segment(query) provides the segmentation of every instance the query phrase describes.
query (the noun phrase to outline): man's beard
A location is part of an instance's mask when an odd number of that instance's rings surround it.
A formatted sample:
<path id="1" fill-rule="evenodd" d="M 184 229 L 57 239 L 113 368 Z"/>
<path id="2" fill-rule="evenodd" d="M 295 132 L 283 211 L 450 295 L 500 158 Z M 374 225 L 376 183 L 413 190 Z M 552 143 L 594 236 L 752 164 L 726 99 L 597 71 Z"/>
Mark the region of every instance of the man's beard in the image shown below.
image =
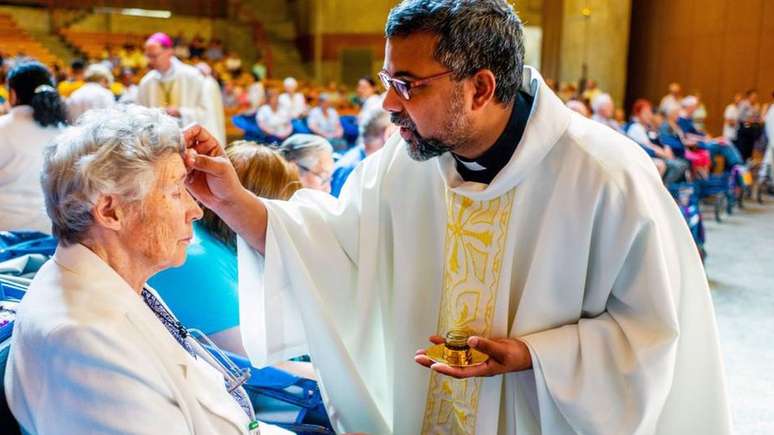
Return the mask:
<path id="1" fill-rule="evenodd" d="M 447 123 L 439 130 L 444 132 L 446 137 L 442 138 L 430 137 L 423 137 L 418 133 L 416 125 L 405 112 L 391 114 L 391 123 L 410 131 L 412 138 L 406 141 L 408 145 L 407 150 L 410 157 L 417 161 L 425 161 L 431 158 L 436 157 L 464 146 L 470 142 L 470 131 L 468 127 L 469 123 L 463 114 L 463 106 L 464 102 L 461 88 L 456 88 L 452 95 L 451 103 L 446 112 Z"/>

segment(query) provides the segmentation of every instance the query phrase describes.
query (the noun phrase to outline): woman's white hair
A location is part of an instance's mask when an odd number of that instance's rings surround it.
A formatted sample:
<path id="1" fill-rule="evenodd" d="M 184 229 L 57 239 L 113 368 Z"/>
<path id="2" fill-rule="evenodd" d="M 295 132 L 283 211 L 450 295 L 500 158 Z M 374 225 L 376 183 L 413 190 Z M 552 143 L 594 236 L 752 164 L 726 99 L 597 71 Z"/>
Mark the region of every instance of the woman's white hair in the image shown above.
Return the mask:
<path id="1" fill-rule="evenodd" d="M 607 105 L 612 105 L 613 101 L 610 95 L 605 93 L 603 93 L 596 96 L 591 103 L 593 112 L 596 114 L 599 113 L 602 108 Z"/>
<path id="2" fill-rule="evenodd" d="M 95 64 L 91 64 L 86 70 L 84 75 L 84 79 L 88 82 L 98 82 L 104 79 L 111 86 L 114 80 L 112 73 L 106 66 L 102 64 L 97 63 Z"/>
<path id="3" fill-rule="evenodd" d="M 133 105 L 117 105 L 111 108 L 89 111 L 79 118 L 77 124 L 63 132 L 45 151 L 44 164 L 41 180 L 47 212 L 52 222 L 52 233 L 65 245 L 81 242 L 93 224 L 92 210 L 101 195 L 116 195 L 128 203 L 140 201 L 147 195 L 155 179 L 154 164 L 171 153 L 182 154 L 185 149 L 177 121 L 160 110 Z"/>
<path id="4" fill-rule="evenodd" d="M 290 87 L 296 89 L 297 89 L 298 85 L 298 83 L 296 79 L 292 77 L 288 77 L 284 79 L 283 83 L 283 87 L 287 88 Z"/>
<path id="5" fill-rule="evenodd" d="M 279 148 L 281 155 L 288 161 L 307 169 L 312 168 L 317 165 L 323 153 L 332 154 L 333 148 L 328 140 L 320 136 L 312 134 L 294 134 L 284 141 Z"/>

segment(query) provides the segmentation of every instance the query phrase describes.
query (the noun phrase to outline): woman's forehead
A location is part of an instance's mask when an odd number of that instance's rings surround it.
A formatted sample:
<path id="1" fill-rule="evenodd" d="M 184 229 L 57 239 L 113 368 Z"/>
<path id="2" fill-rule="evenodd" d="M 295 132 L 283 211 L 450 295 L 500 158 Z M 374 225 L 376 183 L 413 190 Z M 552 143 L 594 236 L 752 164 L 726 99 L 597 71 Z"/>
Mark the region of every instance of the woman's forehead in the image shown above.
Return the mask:
<path id="1" fill-rule="evenodd" d="M 185 177 L 187 173 L 182 157 L 179 154 L 171 153 L 163 157 L 155 163 L 155 170 L 158 181 L 164 184 L 170 184 L 178 182 Z"/>

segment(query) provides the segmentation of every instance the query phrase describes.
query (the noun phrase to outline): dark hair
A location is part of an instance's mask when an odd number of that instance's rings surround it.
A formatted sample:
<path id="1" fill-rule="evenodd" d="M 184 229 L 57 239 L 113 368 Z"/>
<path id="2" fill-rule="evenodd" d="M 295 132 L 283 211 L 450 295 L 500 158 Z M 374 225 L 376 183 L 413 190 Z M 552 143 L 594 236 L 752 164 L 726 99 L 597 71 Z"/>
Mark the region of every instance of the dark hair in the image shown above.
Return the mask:
<path id="1" fill-rule="evenodd" d="M 359 81 L 364 81 L 368 83 L 371 87 L 376 87 L 376 82 L 369 76 L 364 76 L 359 79 Z"/>
<path id="2" fill-rule="evenodd" d="M 8 86 L 16 95 L 16 105 L 29 105 L 34 109 L 33 118 L 38 124 L 44 127 L 66 124 L 66 116 L 65 105 L 54 87 L 50 72 L 40 63 L 36 61 L 30 61 L 17 64 L 8 75 Z"/>
<path id="3" fill-rule="evenodd" d="M 426 32 L 438 36 L 438 42 L 434 52 L 434 59 L 452 71 L 456 81 L 470 77 L 482 69 L 489 69 L 494 75 L 496 80 L 495 99 L 506 105 L 514 100 L 521 84 L 524 58 L 523 26 L 512 6 L 504 0 L 405 0 L 392 9 L 387 20 L 385 31 L 385 38 L 402 37 L 417 33 Z"/>
<path id="4" fill-rule="evenodd" d="M 755 89 L 748 89 L 745 94 L 748 97 L 752 95 L 753 94 L 757 94 L 757 90 Z"/>
<path id="5" fill-rule="evenodd" d="M 74 59 L 71 63 L 70 66 L 73 71 L 80 71 L 85 69 L 85 63 L 82 59 L 76 58 L 78 59 Z"/>

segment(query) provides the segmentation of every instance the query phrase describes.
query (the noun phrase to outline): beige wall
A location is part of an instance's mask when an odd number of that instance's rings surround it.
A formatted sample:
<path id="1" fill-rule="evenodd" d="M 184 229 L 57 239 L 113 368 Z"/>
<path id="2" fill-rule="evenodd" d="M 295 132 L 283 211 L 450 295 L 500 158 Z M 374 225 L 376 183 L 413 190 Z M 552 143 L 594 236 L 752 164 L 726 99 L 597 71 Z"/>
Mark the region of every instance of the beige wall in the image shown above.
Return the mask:
<path id="1" fill-rule="evenodd" d="M 322 12 L 322 25 L 320 30 L 324 33 L 371 33 L 382 34 L 384 30 L 386 19 L 391 8 L 397 4 L 398 0 L 378 0 L 360 1 L 338 0 L 325 0 L 321 2 Z"/>
<path id="2" fill-rule="evenodd" d="M 29 32 L 48 32 L 50 27 L 50 20 L 48 11 L 46 9 L 8 6 L 0 6 L 0 13 L 11 15 L 14 19 L 19 27 L 28 31 Z"/>
<path id="3" fill-rule="evenodd" d="M 601 89 L 611 94 L 617 106 L 622 105 L 626 87 L 626 74 L 629 37 L 629 27 L 631 8 L 631 0 L 565 0 L 560 57 L 560 81 L 577 81 L 581 76 L 584 60 L 588 65 L 588 77 L 596 80 Z M 588 19 L 581 14 L 582 9 L 587 6 L 591 9 L 591 15 Z"/>
<path id="4" fill-rule="evenodd" d="M 85 31 L 92 31 L 141 34 L 152 34 L 162 29 L 173 37 L 180 31 L 189 38 L 197 34 L 209 39 L 213 33 L 214 20 L 207 18 L 202 18 L 183 16 L 174 16 L 168 19 L 128 16 L 113 13 L 109 14 L 97 13 L 89 16 L 72 26 L 72 30 Z"/>
<path id="5" fill-rule="evenodd" d="M 320 82 L 339 81 L 341 77 L 340 51 L 345 48 L 370 48 L 374 53 L 371 71 L 374 76 L 381 69 L 383 61 L 383 33 L 388 13 L 400 0 L 375 0 L 363 1 L 341 0 L 297 0 L 295 4 L 294 17 L 298 31 L 300 46 L 305 59 L 310 63 L 314 62 L 315 37 L 320 35 Z M 523 22 L 531 26 L 540 26 L 542 19 L 542 10 L 543 0 L 509 0 L 514 6 Z"/>
<path id="6" fill-rule="evenodd" d="M 769 101 L 774 88 L 774 0 L 679 0 L 635 0 L 632 24 L 631 58 L 629 69 L 628 99 L 647 98 L 657 103 L 666 92 L 669 82 L 680 82 L 685 93 L 700 92 L 708 112 L 707 125 L 710 132 L 719 135 L 722 130 L 722 116 L 725 106 L 733 99 L 734 93 L 757 87 L 761 101 Z"/>

